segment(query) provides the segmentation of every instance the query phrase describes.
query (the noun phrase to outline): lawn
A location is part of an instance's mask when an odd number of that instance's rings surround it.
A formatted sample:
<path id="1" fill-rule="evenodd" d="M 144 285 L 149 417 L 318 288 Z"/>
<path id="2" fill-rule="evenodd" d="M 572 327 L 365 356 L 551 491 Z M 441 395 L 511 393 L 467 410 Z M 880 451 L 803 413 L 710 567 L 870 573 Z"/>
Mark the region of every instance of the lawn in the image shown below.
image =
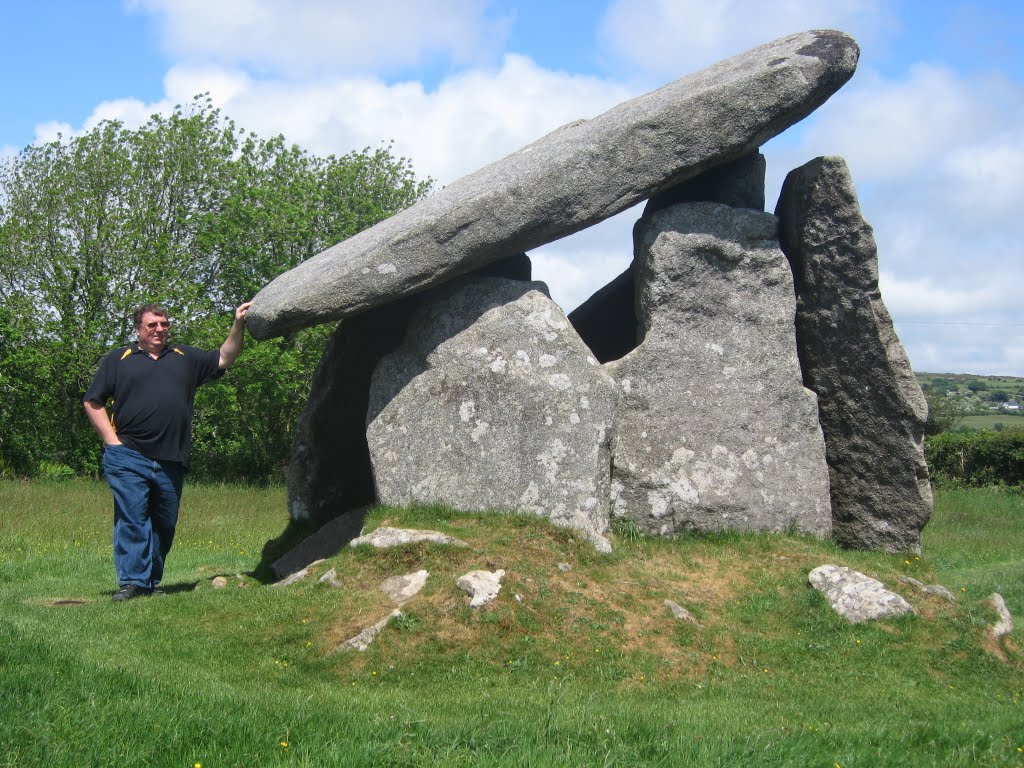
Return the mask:
<path id="1" fill-rule="evenodd" d="M 376 509 L 368 523 L 442 529 L 469 542 L 469 549 L 419 545 L 384 552 L 348 549 L 314 569 L 313 577 L 288 587 L 265 586 L 250 576 L 263 545 L 286 527 L 284 491 L 207 485 L 187 488 L 178 540 L 168 562 L 165 596 L 112 604 L 109 491 L 100 482 L 0 483 L 0 717 L 3 766 L 581 766 L 878 766 L 1024 765 L 1024 657 L 1019 650 L 1020 629 L 998 646 L 988 641 L 986 629 L 996 616 L 985 600 L 999 590 L 1018 619 L 1024 612 L 1024 497 L 993 490 L 939 491 L 920 557 L 844 551 L 804 536 L 735 534 L 650 540 L 618 528 L 613 555 L 599 555 L 569 533 L 532 518 L 451 514 L 439 509 Z M 805 582 L 809 569 L 827 562 L 853 566 L 897 588 L 918 610 L 916 617 L 852 626 L 839 619 Z M 365 653 L 336 651 L 339 644 L 392 610 L 379 581 L 422 568 L 432 573 L 426 587 Z M 501 594 L 493 605 L 472 611 L 454 579 L 476 567 L 508 571 Z M 946 585 L 960 596 L 955 605 L 900 585 L 899 574 Z M 678 623 L 663 605 L 666 598 L 690 608 L 703 627 Z M 335 567 L 341 587 L 327 586 L 315 577 Z M 227 577 L 227 588 L 212 587 L 216 576 Z"/>

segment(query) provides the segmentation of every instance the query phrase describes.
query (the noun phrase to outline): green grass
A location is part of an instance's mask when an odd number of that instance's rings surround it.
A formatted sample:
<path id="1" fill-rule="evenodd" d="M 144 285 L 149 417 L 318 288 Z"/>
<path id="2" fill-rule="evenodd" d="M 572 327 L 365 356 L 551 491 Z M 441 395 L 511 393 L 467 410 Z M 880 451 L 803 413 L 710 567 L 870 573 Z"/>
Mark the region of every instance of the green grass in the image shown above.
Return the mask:
<path id="1" fill-rule="evenodd" d="M 613 555 L 599 555 L 572 535 L 531 518 L 449 514 L 439 509 L 375 510 L 370 522 L 442 529 L 471 543 L 470 548 L 414 546 L 388 551 L 346 550 L 314 571 L 335 567 L 343 587 L 334 589 L 313 579 L 284 588 L 266 587 L 245 574 L 257 565 L 263 544 L 286 526 L 283 490 L 190 486 L 185 493 L 179 537 L 168 563 L 167 595 L 113 605 L 109 493 L 102 483 L 0 483 L 0 727 L 0 766 L 156 766 L 369 765 L 560 766 L 565 765 L 1024 766 L 1024 662 L 1017 632 L 998 647 L 989 647 L 985 629 L 995 616 L 984 599 L 999 590 L 1018 619 L 1024 615 L 1024 497 L 985 490 L 939 492 L 921 558 L 837 550 L 832 545 L 799 536 L 726 534 L 653 541 L 618 528 Z M 945 584 L 961 596 L 956 606 L 899 587 L 920 615 L 854 627 L 841 621 L 805 583 L 808 570 L 825 562 L 850 565 L 896 586 L 900 573 Z M 365 653 L 334 653 L 337 645 L 392 609 L 378 582 L 423 567 L 432 573 L 425 589 Z M 497 603 L 474 612 L 454 583 L 456 576 L 475 568 L 506 568 L 506 581 Z M 677 624 L 662 604 L 668 597 L 692 610 L 704 628 Z M 227 589 L 211 588 L 216 575 L 230 577 Z"/>
<path id="2" fill-rule="evenodd" d="M 957 426 L 961 428 L 965 427 L 977 429 L 995 429 L 997 424 L 1002 424 L 1005 429 L 1017 429 L 1024 428 L 1024 417 L 1012 412 L 1008 413 L 1004 412 L 984 415 L 968 415 L 963 417 Z"/>

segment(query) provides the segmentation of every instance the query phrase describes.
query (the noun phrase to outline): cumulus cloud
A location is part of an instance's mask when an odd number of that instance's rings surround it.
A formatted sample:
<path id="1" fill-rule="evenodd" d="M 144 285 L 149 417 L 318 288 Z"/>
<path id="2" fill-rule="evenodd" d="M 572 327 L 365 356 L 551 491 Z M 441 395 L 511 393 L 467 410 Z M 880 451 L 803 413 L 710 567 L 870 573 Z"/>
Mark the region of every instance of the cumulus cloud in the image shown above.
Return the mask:
<path id="1" fill-rule="evenodd" d="M 917 64 L 904 77 L 888 78 L 872 72 L 859 72 L 848 86 L 840 91 L 807 127 L 806 145 L 838 147 L 853 167 L 874 179 L 904 178 L 923 169 L 933 168 L 950 153 L 962 147 L 988 140 L 1006 131 L 1010 124 L 1020 122 L 1020 89 L 1004 77 L 991 75 L 965 77 L 944 66 Z"/>
<path id="2" fill-rule="evenodd" d="M 485 0 L 389 0 L 385 2 L 360 2 L 349 0 L 219 0 L 132 0 L 129 6 L 161 17 L 164 47 L 179 59 L 213 61 L 226 65 L 245 64 L 263 72 L 292 75 L 332 72 L 366 72 L 393 71 L 423 63 L 434 56 L 460 64 L 483 61 L 504 37 L 505 21 L 488 17 Z"/>
<path id="3" fill-rule="evenodd" d="M 416 81 L 389 84 L 379 79 L 344 77 L 306 81 L 254 79 L 238 71 L 221 70 L 214 67 L 175 67 L 167 76 L 167 90 L 176 99 L 185 98 L 185 94 L 209 90 L 211 96 L 238 124 L 263 135 L 280 134 L 317 154 L 338 153 L 393 140 L 396 153 L 412 158 L 417 172 L 446 184 L 511 152 L 571 120 L 596 115 L 634 94 L 627 87 L 590 76 L 578 76 L 544 70 L 526 57 L 509 54 L 496 70 L 470 70 L 446 79 L 432 92 Z"/>
<path id="4" fill-rule="evenodd" d="M 777 0 L 769 4 L 758 0 L 614 0 L 609 6 L 601 28 L 601 36 L 612 55 L 625 65 L 662 77 L 677 77 L 710 65 L 719 60 L 779 37 L 810 29 L 835 28 L 851 34 L 863 44 L 875 39 L 898 26 L 886 4 L 875 0 L 832 0 L 826 4 L 818 0 Z"/>

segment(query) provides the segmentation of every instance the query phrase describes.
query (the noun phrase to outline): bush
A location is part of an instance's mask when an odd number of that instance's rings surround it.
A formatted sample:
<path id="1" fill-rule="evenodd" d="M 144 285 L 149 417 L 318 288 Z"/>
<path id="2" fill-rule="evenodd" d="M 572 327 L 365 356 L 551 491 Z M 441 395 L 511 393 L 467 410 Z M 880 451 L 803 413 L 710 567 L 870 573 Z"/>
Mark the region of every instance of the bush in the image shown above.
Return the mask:
<path id="1" fill-rule="evenodd" d="M 946 433 L 928 437 L 926 443 L 927 459 L 934 480 L 965 486 L 977 486 L 1000 485 L 1024 487 L 1024 429 L 1005 429 L 1001 431 L 985 431 L 958 433 Z"/>
<path id="2" fill-rule="evenodd" d="M 61 463 L 47 461 L 43 461 L 38 464 L 37 474 L 41 479 L 62 481 L 74 479 L 76 475 L 75 470 L 71 467 Z"/>

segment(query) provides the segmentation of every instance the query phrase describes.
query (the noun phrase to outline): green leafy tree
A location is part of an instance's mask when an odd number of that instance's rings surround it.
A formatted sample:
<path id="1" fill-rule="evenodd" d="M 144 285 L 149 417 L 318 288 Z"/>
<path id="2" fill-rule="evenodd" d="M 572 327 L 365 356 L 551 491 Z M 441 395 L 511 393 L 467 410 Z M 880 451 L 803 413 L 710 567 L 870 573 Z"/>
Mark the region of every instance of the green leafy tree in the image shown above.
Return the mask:
<path id="1" fill-rule="evenodd" d="M 955 430 L 961 423 L 967 412 L 967 408 L 962 398 L 955 396 L 951 397 L 944 394 L 928 393 L 926 397 L 929 411 L 925 427 L 925 435 L 936 435 Z"/>
<path id="2" fill-rule="evenodd" d="M 81 410 L 81 398 L 103 353 L 132 339 L 131 311 L 142 302 L 159 301 L 169 308 L 177 341 L 215 348 L 224 339 L 232 309 L 277 275 L 327 247 L 410 205 L 429 191 L 430 181 L 417 180 L 407 159 L 393 157 L 389 147 L 321 158 L 286 143 L 282 137 L 264 140 L 237 127 L 201 96 L 167 116 L 154 115 L 136 131 L 107 120 L 84 135 L 29 147 L 0 165 L 0 390 L 7 401 L 0 406 L 0 468 L 28 474 L 44 459 L 90 473 L 98 470 L 98 446 Z M 231 375 L 204 389 L 197 403 L 195 464 L 212 475 L 264 479 L 279 474 L 290 445 L 289 429 L 302 404 L 329 330 L 315 329 L 280 340 L 250 344 Z"/>

